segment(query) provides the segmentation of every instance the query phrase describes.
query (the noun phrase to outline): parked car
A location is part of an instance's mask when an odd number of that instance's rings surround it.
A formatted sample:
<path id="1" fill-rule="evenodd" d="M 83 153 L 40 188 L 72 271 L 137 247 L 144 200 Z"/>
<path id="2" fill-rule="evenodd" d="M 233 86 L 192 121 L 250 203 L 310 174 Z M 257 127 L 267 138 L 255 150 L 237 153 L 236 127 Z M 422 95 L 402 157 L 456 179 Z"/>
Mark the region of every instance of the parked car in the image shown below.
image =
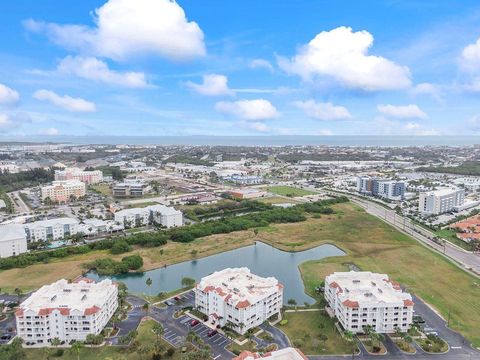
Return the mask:
<path id="1" fill-rule="evenodd" d="M 218 333 L 218 332 L 217 330 L 213 330 L 213 329 L 209 331 L 208 330 L 208 334 L 207 332 L 208 337 L 212 337 Z"/>
<path id="2" fill-rule="evenodd" d="M 199 321 L 197 319 L 193 319 L 190 324 L 192 327 L 197 325 L 198 323 L 199 325 Z"/>

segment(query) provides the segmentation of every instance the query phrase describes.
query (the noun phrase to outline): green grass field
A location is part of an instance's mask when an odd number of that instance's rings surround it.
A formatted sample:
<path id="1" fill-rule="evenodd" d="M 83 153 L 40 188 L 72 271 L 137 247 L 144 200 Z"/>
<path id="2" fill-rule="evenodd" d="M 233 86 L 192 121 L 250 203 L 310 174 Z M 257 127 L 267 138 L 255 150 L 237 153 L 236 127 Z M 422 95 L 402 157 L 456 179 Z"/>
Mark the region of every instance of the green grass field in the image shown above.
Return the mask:
<path id="1" fill-rule="evenodd" d="M 292 197 L 296 197 L 310 195 L 316 194 L 315 192 L 288 186 L 272 186 L 267 188 L 267 190 L 272 193 L 278 195 Z"/>
<path id="2" fill-rule="evenodd" d="M 436 235 L 466 250 L 471 251 L 471 246 L 467 243 L 466 242 L 461 240 L 456 237 L 456 233 L 454 230 L 448 229 L 440 229 L 435 232 Z"/>
<path id="3" fill-rule="evenodd" d="M 101 194 L 105 196 L 110 196 L 112 195 L 112 191 L 109 185 L 104 183 L 100 183 L 96 184 L 88 185 L 91 190 Z"/>
<path id="4" fill-rule="evenodd" d="M 333 319 L 329 318 L 327 314 L 322 311 L 316 311 L 314 312 L 285 312 L 283 318 L 289 321 L 286 325 L 278 326 L 289 338 L 293 345 L 301 349 L 306 355 L 323 354 L 352 354 L 352 350 L 356 349 L 356 345 L 343 339 L 338 331 L 335 327 L 335 323 Z M 322 340 L 321 335 L 327 336 Z"/>

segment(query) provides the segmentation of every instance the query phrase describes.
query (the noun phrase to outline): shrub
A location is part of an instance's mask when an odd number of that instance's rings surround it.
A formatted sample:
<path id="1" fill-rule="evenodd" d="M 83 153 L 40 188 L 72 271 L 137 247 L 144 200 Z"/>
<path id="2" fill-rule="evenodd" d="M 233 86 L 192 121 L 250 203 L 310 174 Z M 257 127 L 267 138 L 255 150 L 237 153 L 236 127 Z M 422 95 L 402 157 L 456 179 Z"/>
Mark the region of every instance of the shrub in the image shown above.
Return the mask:
<path id="1" fill-rule="evenodd" d="M 119 241 L 115 241 L 115 242 L 110 250 L 111 253 L 114 254 L 119 254 L 123 253 L 128 252 L 131 250 L 131 246 L 124 240 L 117 240 Z"/>

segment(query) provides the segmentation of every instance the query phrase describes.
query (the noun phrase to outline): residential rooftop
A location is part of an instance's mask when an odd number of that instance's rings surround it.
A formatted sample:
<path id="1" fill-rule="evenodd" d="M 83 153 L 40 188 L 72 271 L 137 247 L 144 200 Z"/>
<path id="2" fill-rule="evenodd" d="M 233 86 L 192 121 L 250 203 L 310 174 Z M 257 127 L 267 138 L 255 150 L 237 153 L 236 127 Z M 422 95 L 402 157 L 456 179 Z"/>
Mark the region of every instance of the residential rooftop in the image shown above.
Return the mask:
<path id="1" fill-rule="evenodd" d="M 374 306 L 381 302 L 388 306 L 413 306 L 411 294 L 403 292 L 399 283 L 389 279 L 388 275 L 369 272 L 359 272 L 351 271 L 349 272 L 336 272 L 326 277 L 326 286 L 337 289 L 337 294 L 340 300 L 345 306 L 354 307 L 363 307 Z"/>
<path id="2" fill-rule="evenodd" d="M 32 311 L 39 315 L 46 315 L 53 309 L 60 309 L 61 312 L 68 315 L 71 311 L 76 310 L 86 315 L 90 315 L 101 309 L 101 306 L 106 298 L 110 296 L 112 288 L 116 286 L 109 278 L 97 283 L 90 279 L 84 278 L 79 278 L 71 283 L 64 279 L 59 280 L 49 285 L 45 285 L 35 292 L 28 298 L 20 304 L 17 316 L 28 311 Z"/>
<path id="3" fill-rule="evenodd" d="M 25 233 L 24 226 L 20 224 L 9 224 L 5 225 L 0 225 L 0 242 L 13 240 L 21 238 L 25 238 L 26 234 Z"/>
<path id="4" fill-rule="evenodd" d="M 226 302 L 233 305 L 238 308 L 243 308 L 255 303 L 279 288 L 283 288 L 283 285 L 279 283 L 277 279 L 273 277 L 264 278 L 251 273 L 247 267 L 240 268 L 227 268 L 223 270 L 215 272 L 201 279 L 200 283 L 196 284 L 198 288 L 205 292 L 215 291 L 224 298 Z"/>

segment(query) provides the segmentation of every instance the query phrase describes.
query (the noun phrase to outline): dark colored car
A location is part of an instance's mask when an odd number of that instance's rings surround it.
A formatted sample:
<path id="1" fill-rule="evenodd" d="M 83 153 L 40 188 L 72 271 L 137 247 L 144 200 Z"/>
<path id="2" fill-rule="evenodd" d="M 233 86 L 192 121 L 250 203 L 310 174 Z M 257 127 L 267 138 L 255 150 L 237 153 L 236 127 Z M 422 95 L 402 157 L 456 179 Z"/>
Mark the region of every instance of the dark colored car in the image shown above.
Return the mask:
<path id="1" fill-rule="evenodd" d="M 218 333 L 218 332 L 217 330 L 213 330 L 213 329 L 209 331 L 208 330 L 208 334 L 207 332 L 208 337 L 212 337 Z"/>
<path id="2" fill-rule="evenodd" d="M 198 323 L 199 325 L 199 321 L 197 319 L 193 319 L 190 324 L 192 327 L 197 325 Z"/>

